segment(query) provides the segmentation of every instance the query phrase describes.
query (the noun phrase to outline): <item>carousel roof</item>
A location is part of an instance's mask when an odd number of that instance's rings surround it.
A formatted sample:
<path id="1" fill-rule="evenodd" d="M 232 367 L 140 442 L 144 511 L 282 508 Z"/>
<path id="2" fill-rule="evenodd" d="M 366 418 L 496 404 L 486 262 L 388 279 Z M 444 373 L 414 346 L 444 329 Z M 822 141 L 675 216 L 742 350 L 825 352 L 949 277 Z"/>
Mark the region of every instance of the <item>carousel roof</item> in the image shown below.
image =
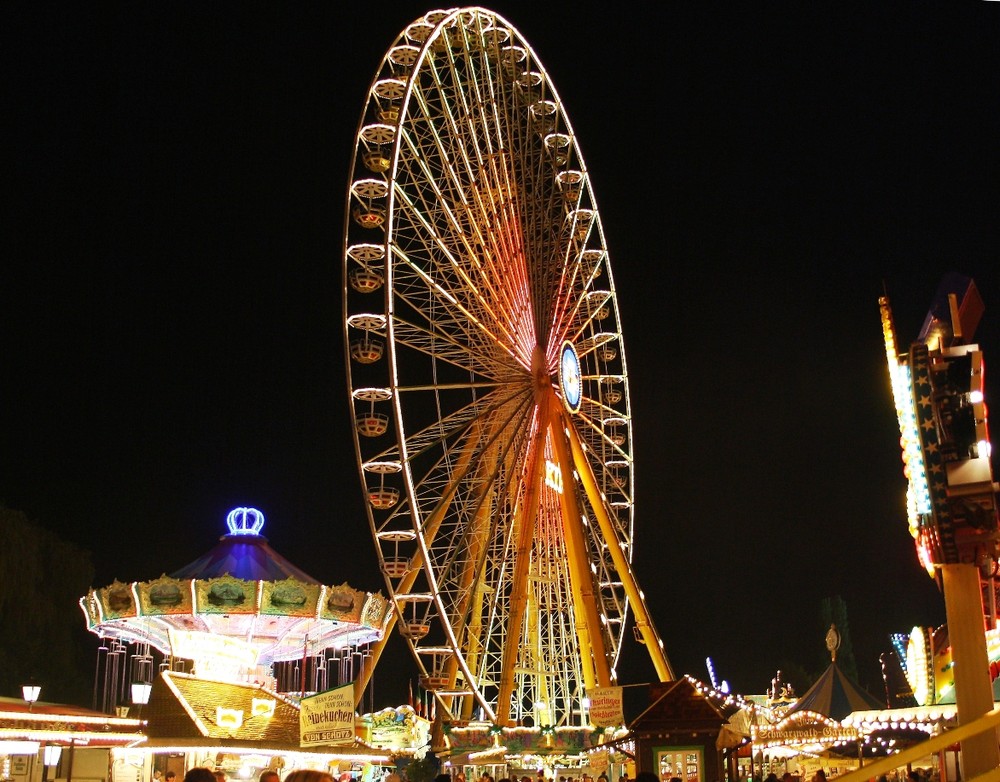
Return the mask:
<path id="1" fill-rule="evenodd" d="M 148 722 L 147 732 L 150 739 L 202 739 L 264 742 L 271 746 L 299 747 L 299 710 L 290 701 L 271 691 L 255 685 L 216 681 L 165 670 L 154 682 L 149 703 L 143 710 Z"/>
<path id="2" fill-rule="evenodd" d="M 798 699 L 783 716 L 787 717 L 797 712 L 810 711 L 830 718 L 840 722 L 852 712 L 886 708 L 884 704 L 866 691 L 844 674 L 834 660 L 824 673 L 803 696 Z"/>
<path id="3" fill-rule="evenodd" d="M 275 581 L 291 578 L 304 583 L 317 584 L 319 581 L 298 568 L 270 547 L 264 536 L 243 533 L 226 535 L 220 538 L 219 543 L 207 553 L 169 575 L 174 579 L 201 579 L 216 578 L 228 575 L 248 581 Z"/>
<path id="4" fill-rule="evenodd" d="M 391 605 L 382 595 L 356 591 L 346 584 L 328 587 L 300 570 L 274 551 L 260 534 L 264 515 L 252 508 L 237 508 L 228 515 L 229 531 L 211 551 L 171 574 L 146 582 L 120 583 L 90 590 L 80 601 L 91 631 L 104 638 L 115 638 L 131 643 L 148 643 L 163 653 L 187 658 L 174 645 L 198 643 L 197 635 L 231 640 L 232 654 L 240 643 L 255 653 L 257 665 L 299 658 L 308 653 L 374 642 L 383 636 Z"/>
<path id="5" fill-rule="evenodd" d="M 143 713 L 148 721 L 146 746 L 233 747 L 307 752 L 363 758 L 376 762 L 389 760 L 386 751 L 372 748 L 357 739 L 340 746 L 301 747 L 299 708 L 291 701 L 272 691 L 257 685 L 212 680 L 166 670 L 154 681 L 150 701 Z"/>

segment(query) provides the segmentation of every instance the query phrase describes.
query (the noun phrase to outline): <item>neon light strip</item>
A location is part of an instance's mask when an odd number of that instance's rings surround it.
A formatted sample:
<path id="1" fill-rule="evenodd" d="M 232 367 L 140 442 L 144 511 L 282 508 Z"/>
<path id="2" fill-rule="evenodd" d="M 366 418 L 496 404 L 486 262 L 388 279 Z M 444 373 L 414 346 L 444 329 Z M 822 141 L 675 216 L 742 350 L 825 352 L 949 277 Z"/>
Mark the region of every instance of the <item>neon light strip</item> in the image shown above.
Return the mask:
<path id="1" fill-rule="evenodd" d="M 934 574 L 929 553 L 923 549 L 920 538 L 921 517 L 931 513 L 931 502 L 926 470 L 921 449 L 919 433 L 913 406 L 911 373 L 908 365 L 899 360 L 895 332 L 888 297 L 881 297 L 880 308 L 885 348 L 891 387 L 901 437 L 902 459 L 904 463 L 904 474 L 908 482 L 906 506 L 909 532 L 917 543 L 918 557 L 929 573 Z"/>

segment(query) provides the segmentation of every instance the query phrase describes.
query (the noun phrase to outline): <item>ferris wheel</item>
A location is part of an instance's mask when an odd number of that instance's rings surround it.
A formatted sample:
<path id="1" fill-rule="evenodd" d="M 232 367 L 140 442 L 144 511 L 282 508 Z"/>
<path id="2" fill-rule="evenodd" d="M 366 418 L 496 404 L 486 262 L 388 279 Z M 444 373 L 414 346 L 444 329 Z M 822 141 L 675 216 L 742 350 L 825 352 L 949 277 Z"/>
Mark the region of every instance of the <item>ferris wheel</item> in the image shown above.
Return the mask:
<path id="1" fill-rule="evenodd" d="M 453 719 L 485 718 L 500 726 L 585 724 L 587 691 L 617 683 L 615 670 L 634 612 L 636 637 L 644 642 L 661 680 L 674 677 L 631 570 L 633 527 L 632 417 L 618 303 L 596 201 L 576 137 L 553 83 L 532 49 L 511 24 L 491 11 L 471 6 L 429 13 L 406 27 L 385 54 L 366 96 L 349 180 L 344 239 L 344 328 L 356 450 L 371 531 L 395 610 L 393 623 L 413 651 L 423 686 L 434 693 L 440 710 Z"/>

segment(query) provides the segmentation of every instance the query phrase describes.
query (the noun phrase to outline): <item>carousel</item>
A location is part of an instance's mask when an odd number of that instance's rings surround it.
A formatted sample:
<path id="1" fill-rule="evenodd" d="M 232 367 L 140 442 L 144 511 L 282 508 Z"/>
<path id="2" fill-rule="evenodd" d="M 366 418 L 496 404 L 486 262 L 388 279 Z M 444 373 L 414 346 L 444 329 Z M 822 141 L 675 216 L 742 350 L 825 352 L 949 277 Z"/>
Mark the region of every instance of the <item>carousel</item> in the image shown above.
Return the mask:
<path id="1" fill-rule="evenodd" d="M 263 536 L 264 516 L 258 509 L 239 507 L 227 514 L 228 531 L 210 551 L 182 568 L 149 581 L 113 584 L 91 590 L 80 601 L 89 630 L 101 638 L 95 681 L 95 700 L 104 711 L 128 714 L 142 720 L 142 739 L 127 756 L 120 752 L 111 763 L 114 782 L 138 782 L 158 770 L 179 775 L 194 765 L 208 765 L 235 779 L 255 778 L 265 769 L 315 768 L 359 779 L 426 744 L 426 724 L 402 708 L 375 718 L 358 716 L 354 682 L 370 654 L 369 647 L 385 634 L 391 606 L 383 596 L 319 582 L 273 550 Z M 337 724 L 324 724 L 322 714 L 338 713 Z"/>
<path id="2" fill-rule="evenodd" d="M 106 697 L 115 699 L 115 674 L 126 673 L 127 682 L 151 682 L 154 654 L 159 653 L 158 668 L 168 669 L 178 660 L 198 660 L 200 676 L 235 666 L 247 680 L 302 694 L 323 689 L 352 673 L 356 657 L 363 656 L 365 648 L 382 637 L 391 606 L 382 595 L 360 592 L 347 585 L 327 586 L 299 569 L 271 548 L 263 535 L 264 515 L 254 508 L 236 508 L 227 515 L 228 531 L 208 553 L 170 574 L 145 582 L 120 583 L 93 589 L 80 601 L 89 629 L 104 641 L 100 652 L 106 653 Z M 278 682 L 282 663 L 290 663 L 299 676 L 296 681 Z M 328 651 L 338 670 L 321 659 Z M 130 652 L 129 659 L 115 660 L 126 647 Z M 310 674 L 303 687 L 304 660 Z"/>

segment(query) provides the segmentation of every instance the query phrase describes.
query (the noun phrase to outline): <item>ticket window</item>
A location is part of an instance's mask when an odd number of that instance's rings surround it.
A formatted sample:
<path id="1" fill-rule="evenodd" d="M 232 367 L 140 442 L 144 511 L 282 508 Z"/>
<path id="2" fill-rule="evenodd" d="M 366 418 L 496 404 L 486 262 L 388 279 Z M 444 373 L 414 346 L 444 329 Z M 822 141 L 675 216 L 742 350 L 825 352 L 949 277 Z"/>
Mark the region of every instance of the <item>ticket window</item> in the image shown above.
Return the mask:
<path id="1" fill-rule="evenodd" d="M 704 775 L 704 766 L 703 749 L 699 747 L 669 747 L 654 749 L 657 762 L 658 774 L 662 782 L 668 782 L 675 777 L 683 782 L 705 782 Z"/>

